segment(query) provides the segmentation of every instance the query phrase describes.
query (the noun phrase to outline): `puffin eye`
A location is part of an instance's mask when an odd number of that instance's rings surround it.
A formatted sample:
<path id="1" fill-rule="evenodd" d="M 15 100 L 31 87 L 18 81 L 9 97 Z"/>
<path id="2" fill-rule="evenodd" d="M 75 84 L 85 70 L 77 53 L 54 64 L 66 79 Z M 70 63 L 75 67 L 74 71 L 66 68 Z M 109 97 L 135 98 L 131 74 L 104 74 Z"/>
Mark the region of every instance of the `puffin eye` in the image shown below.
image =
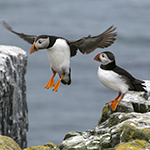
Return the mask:
<path id="1" fill-rule="evenodd" d="M 39 39 L 38 43 L 41 44 L 42 43 Z"/>
<path id="2" fill-rule="evenodd" d="M 103 59 L 105 57 L 103 53 L 102 55 Z"/>

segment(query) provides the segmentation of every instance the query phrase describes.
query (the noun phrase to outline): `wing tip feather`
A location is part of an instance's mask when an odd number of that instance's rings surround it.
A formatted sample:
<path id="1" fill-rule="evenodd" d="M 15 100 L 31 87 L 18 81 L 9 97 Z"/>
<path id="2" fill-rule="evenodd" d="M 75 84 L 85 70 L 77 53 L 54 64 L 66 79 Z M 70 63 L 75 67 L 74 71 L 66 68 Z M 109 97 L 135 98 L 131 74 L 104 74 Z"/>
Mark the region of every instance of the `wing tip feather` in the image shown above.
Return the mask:
<path id="1" fill-rule="evenodd" d="M 1 24 L 8 30 L 12 32 L 12 28 L 4 21 L 1 21 Z"/>

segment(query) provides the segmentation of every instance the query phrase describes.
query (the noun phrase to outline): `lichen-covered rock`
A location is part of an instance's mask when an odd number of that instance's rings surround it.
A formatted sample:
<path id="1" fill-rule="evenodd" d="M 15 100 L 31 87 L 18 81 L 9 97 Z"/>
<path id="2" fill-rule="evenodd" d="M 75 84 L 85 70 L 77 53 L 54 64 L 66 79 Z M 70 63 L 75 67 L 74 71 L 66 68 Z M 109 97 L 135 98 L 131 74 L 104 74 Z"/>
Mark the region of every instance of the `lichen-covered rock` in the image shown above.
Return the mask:
<path id="1" fill-rule="evenodd" d="M 12 138 L 5 136 L 0 135 L 0 150 L 21 150 L 21 148 L 19 146 Z M 31 146 L 30 148 L 26 148 L 22 150 L 61 150 L 58 148 L 60 147 L 55 144 L 48 142 L 50 143 L 47 143 L 43 146 Z"/>
<path id="2" fill-rule="evenodd" d="M 146 81 L 146 88 L 148 92 L 149 93 L 138 92 L 130 92 L 125 95 L 123 100 L 119 103 L 116 110 L 112 111 L 110 107 L 110 104 L 105 106 L 104 106 L 101 118 L 100 119 L 97 126 L 93 129 L 88 131 L 82 132 L 69 132 L 65 137 L 63 141 L 60 146 L 60 150 L 101 150 L 105 149 L 110 150 L 122 150 L 126 149 L 123 147 L 129 148 L 132 144 L 132 147 L 135 147 L 142 150 L 143 149 L 149 147 L 150 137 L 150 94 L 149 96 L 150 86 L 150 81 Z M 140 145 L 142 142 L 142 146 Z"/>
<path id="3" fill-rule="evenodd" d="M 26 52 L 21 49 L 17 47 L 11 46 L 6 46 L 0 45 L 0 133 L 1 135 L 5 135 L 11 137 L 19 144 L 21 148 L 25 148 L 27 145 L 26 137 L 26 133 L 28 129 L 28 122 L 27 113 L 28 113 L 26 101 L 26 89 L 25 78 L 27 61 L 27 57 Z"/>
<path id="4" fill-rule="evenodd" d="M 47 146 L 51 148 L 53 149 L 51 150 L 55 149 L 53 150 L 60 150 L 58 145 L 55 144 L 51 142 L 46 143 L 44 146 Z"/>
<path id="5" fill-rule="evenodd" d="M 123 142 L 127 142 L 134 139 L 144 140 L 148 142 L 149 140 L 150 142 L 150 112 L 143 114 L 133 112 L 131 113 L 123 113 L 118 112 L 110 115 L 110 118 L 105 122 L 102 124 L 94 128 L 93 130 L 80 133 L 78 132 L 70 132 L 64 137 L 68 137 L 69 138 L 65 138 L 61 145 L 61 148 L 70 150 L 71 148 L 76 149 L 80 149 L 85 148 L 83 149 L 100 150 L 106 148 L 110 148 L 114 147 L 118 144 Z"/>
<path id="6" fill-rule="evenodd" d="M 150 143 L 146 141 L 142 140 L 134 140 L 129 142 L 123 143 L 121 144 L 116 146 L 115 149 L 118 150 L 149 150 L 150 148 Z"/>
<path id="7" fill-rule="evenodd" d="M 21 150 L 21 148 L 19 146 L 12 138 L 5 136 L 0 135 L 0 150 Z"/>
<path id="8" fill-rule="evenodd" d="M 60 150 L 58 146 L 52 143 L 47 143 L 43 146 L 32 146 L 29 148 L 23 149 L 26 150 Z"/>
<path id="9" fill-rule="evenodd" d="M 56 150 L 52 148 L 47 146 L 32 146 L 29 148 L 23 149 L 26 150 Z"/>

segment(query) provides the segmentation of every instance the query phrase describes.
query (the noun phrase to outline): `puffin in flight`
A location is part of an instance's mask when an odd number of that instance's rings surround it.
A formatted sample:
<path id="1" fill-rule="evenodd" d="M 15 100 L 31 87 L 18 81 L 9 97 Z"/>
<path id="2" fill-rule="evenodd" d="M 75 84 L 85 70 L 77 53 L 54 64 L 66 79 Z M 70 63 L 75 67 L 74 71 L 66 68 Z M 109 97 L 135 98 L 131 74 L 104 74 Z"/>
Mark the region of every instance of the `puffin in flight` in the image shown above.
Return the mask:
<path id="1" fill-rule="evenodd" d="M 143 88 L 146 86 L 142 84 L 145 83 L 145 82 L 135 78 L 129 73 L 125 70 L 116 65 L 115 57 L 112 52 L 107 51 L 100 53 L 95 56 L 94 60 L 100 62 L 101 64 L 98 68 L 97 74 L 99 79 L 102 83 L 102 84 L 111 89 L 119 92 L 118 96 L 113 100 L 105 104 L 111 103 L 111 108 L 114 112 L 115 111 L 118 104 L 123 98 L 126 92 L 127 93 L 129 91 L 141 91 L 148 92 Z"/>
<path id="2" fill-rule="evenodd" d="M 91 35 L 87 36 L 89 37 L 84 37 L 78 40 L 74 41 L 70 41 L 64 38 L 55 36 L 45 35 L 36 36 L 34 35 L 27 35 L 23 33 L 19 33 L 13 30 L 9 25 L 2 21 L 2 25 L 7 29 L 13 33 L 24 39 L 26 41 L 33 45 L 32 46 L 30 52 L 31 54 L 38 51 L 42 49 L 46 49 L 49 60 L 51 65 L 51 69 L 53 73 L 52 77 L 46 85 L 45 88 L 47 89 L 53 87 L 54 87 L 53 91 L 57 91 L 61 81 L 64 85 L 65 84 L 71 85 L 71 77 L 70 72 L 71 74 L 70 62 L 70 58 L 76 55 L 78 49 L 81 53 L 86 54 L 88 54 L 94 51 L 95 49 L 100 48 L 104 48 L 108 47 L 112 44 L 113 44 L 116 39 L 117 33 L 115 32 L 116 28 L 112 26 L 107 29 L 106 31 L 101 34 L 100 35 L 91 37 Z M 60 77 L 60 78 L 57 83 L 55 85 L 54 78 L 57 72 L 58 73 Z"/>

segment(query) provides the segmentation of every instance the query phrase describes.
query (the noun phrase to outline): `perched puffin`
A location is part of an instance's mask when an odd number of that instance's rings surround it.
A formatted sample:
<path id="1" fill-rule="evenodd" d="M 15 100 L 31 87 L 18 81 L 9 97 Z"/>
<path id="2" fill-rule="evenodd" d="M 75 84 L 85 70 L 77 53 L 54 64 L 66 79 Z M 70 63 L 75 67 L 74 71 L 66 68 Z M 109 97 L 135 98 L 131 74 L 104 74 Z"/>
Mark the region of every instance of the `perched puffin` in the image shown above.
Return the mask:
<path id="1" fill-rule="evenodd" d="M 113 100 L 106 104 L 111 103 L 111 108 L 114 112 L 115 111 L 118 104 L 123 98 L 126 92 L 127 93 L 129 91 L 141 91 L 148 92 L 143 88 L 146 86 L 142 84 L 145 83 L 145 82 L 135 78 L 129 73 L 125 70 L 121 68 L 116 65 L 115 57 L 111 52 L 107 51 L 100 53 L 95 56 L 94 60 L 99 62 L 102 64 L 98 67 L 98 71 L 97 72 L 99 80 L 103 83 L 102 84 L 111 89 L 119 92 L 118 96 Z"/>
<path id="2" fill-rule="evenodd" d="M 42 49 L 46 49 L 47 53 L 51 66 L 51 67 L 53 74 L 51 78 L 45 87 L 47 89 L 53 87 L 54 87 L 53 91 L 57 91 L 61 82 L 64 84 L 71 84 L 71 77 L 70 72 L 71 74 L 70 62 L 70 58 L 76 55 L 78 49 L 79 49 L 81 53 L 86 54 L 84 53 L 88 54 L 94 51 L 95 49 L 100 48 L 105 48 L 113 44 L 116 39 L 115 36 L 116 38 L 117 33 L 115 32 L 116 28 L 112 26 L 107 29 L 106 31 L 101 34 L 97 36 L 92 37 L 89 35 L 88 37 L 84 37 L 78 40 L 74 41 L 70 41 L 64 38 L 55 36 L 43 35 L 38 36 L 32 35 L 27 35 L 23 33 L 19 33 L 15 31 L 13 31 L 11 27 L 7 24 L 4 22 L 2 22 L 2 25 L 7 29 L 13 33 L 16 34 L 32 45 L 30 52 L 31 54 L 38 51 Z M 60 78 L 55 86 L 54 78 L 56 74 L 57 73 L 58 73 L 60 77 Z"/>

